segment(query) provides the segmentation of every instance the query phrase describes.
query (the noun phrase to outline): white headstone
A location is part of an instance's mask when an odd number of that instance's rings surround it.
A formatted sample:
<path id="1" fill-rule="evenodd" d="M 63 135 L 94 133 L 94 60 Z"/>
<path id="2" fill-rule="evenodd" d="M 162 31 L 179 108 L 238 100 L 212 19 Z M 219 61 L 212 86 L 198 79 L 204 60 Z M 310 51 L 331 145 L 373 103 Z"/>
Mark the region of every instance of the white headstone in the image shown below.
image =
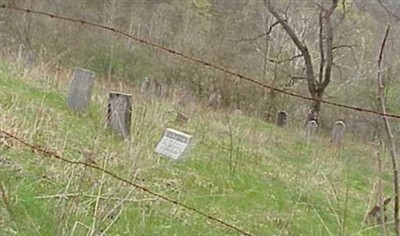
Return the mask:
<path id="1" fill-rule="evenodd" d="M 159 154 L 176 160 L 180 158 L 184 153 L 190 144 L 192 136 L 182 132 L 169 128 L 167 128 L 164 133 L 163 136 L 158 144 L 155 149 L 155 152 Z"/>
<path id="2" fill-rule="evenodd" d="M 309 144 L 311 140 L 312 140 L 315 135 L 316 131 L 317 133 L 318 126 L 317 122 L 314 120 L 312 120 L 308 122 L 306 128 L 306 136 L 307 144 Z"/>
<path id="3" fill-rule="evenodd" d="M 150 81 L 148 77 L 145 77 L 143 81 L 142 82 L 140 90 L 141 93 L 145 93 L 148 89 L 150 85 Z"/>
<path id="4" fill-rule="evenodd" d="M 332 131 L 332 141 L 335 146 L 339 146 L 342 142 L 342 141 L 346 127 L 345 123 L 344 122 L 339 120 L 335 122 L 335 125 Z"/>
<path id="5" fill-rule="evenodd" d="M 80 68 L 75 68 L 72 77 L 70 85 L 69 94 L 67 102 L 68 107 L 77 112 L 82 112 L 86 111 L 89 105 L 94 84 L 95 77 L 95 73 L 91 71 Z"/>
<path id="6" fill-rule="evenodd" d="M 209 97 L 208 102 L 208 106 L 211 107 L 219 108 L 221 106 L 222 102 L 222 96 L 219 91 L 219 90 L 212 92 Z"/>

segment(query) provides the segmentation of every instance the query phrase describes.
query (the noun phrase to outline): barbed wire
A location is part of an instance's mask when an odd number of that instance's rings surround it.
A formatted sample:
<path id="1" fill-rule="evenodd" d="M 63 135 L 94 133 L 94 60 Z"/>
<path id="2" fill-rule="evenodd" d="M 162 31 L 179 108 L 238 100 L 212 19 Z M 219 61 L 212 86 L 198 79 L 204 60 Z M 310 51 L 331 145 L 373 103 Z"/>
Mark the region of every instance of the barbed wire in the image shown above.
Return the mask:
<path id="1" fill-rule="evenodd" d="M 317 99 L 292 92 L 286 91 L 283 89 L 278 88 L 268 85 L 250 77 L 241 74 L 230 70 L 221 66 L 205 61 L 201 59 L 190 56 L 173 49 L 160 45 L 144 39 L 138 38 L 130 34 L 118 29 L 100 24 L 89 22 L 88 21 L 61 16 L 46 12 L 22 8 L 14 6 L 9 6 L 2 4 L 0 8 L 19 11 L 34 14 L 46 16 L 52 18 L 76 23 L 110 31 L 132 39 L 132 40 L 142 44 L 148 45 L 166 52 L 176 55 L 185 59 L 189 61 L 197 63 L 202 65 L 208 67 L 215 69 L 227 74 L 234 76 L 252 83 L 264 88 L 272 90 L 287 95 L 305 100 L 324 103 L 325 104 L 342 108 L 376 115 L 389 117 L 393 118 L 400 119 L 400 115 L 388 113 L 385 113 L 369 109 L 343 104 L 322 99 Z"/>
<path id="2" fill-rule="evenodd" d="M 88 162 L 78 161 L 74 161 L 63 158 L 62 156 L 55 151 L 49 150 L 42 146 L 32 144 L 6 131 L 0 130 L 0 133 L 5 135 L 10 138 L 15 140 L 32 149 L 38 152 L 66 163 L 73 165 L 79 165 L 91 168 L 106 174 L 115 179 L 122 182 L 141 190 L 149 194 L 181 207 L 207 218 L 235 231 L 244 235 L 248 236 L 252 236 L 254 235 L 236 226 L 218 218 L 211 215 L 205 213 L 195 208 L 155 192 L 141 185 L 139 185 L 120 176 L 110 171 L 98 166 Z"/>

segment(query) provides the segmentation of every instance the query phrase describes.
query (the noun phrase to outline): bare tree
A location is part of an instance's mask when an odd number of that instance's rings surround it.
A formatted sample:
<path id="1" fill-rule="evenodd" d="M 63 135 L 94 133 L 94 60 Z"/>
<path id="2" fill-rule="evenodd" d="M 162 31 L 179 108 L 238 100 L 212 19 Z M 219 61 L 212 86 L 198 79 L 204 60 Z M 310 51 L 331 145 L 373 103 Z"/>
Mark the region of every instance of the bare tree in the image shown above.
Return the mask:
<path id="1" fill-rule="evenodd" d="M 332 15 L 336 8 L 339 0 L 332 0 L 328 7 L 322 3 L 318 5 L 320 10 L 319 17 L 319 42 L 320 62 L 318 74 L 314 71 L 314 64 L 308 46 L 303 42 L 300 39 L 293 28 L 289 24 L 287 20 L 275 9 L 270 0 L 263 0 L 269 12 L 274 16 L 296 46 L 300 51 L 305 63 L 306 77 L 308 87 L 311 97 L 315 100 L 312 104 L 308 116 L 307 120 L 314 120 L 318 121 L 321 104 L 321 100 L 327 87 L 331 80 L 333 61 L 333 53 L 334 49 L 333 42 L 333 28 L 331 20 Z"/>

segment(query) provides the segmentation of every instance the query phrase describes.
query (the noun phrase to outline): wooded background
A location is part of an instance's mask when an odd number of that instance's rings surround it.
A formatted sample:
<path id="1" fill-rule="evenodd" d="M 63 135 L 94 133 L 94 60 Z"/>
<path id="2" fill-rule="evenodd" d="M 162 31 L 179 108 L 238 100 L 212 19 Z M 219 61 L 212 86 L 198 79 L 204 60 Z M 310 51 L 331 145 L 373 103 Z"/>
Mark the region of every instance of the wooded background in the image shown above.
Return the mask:
<path id="1" fill-rule="evenodd" d="M 291 39 L 276 19 L 267 9 L 263 0 L 91 0 L 72 1 L 51 0 L 1 0 L 6 4 L 43 11 L 109 26 L 178 51 L 230 69 L 278 88 L 309 96 L 303 57 Z M 292 124 L 302 127 L 309 107 L 309 102 L 264 89 L 208 68 L 202 67 L 144 45 L 140 45 L 113 33 L 31 14 L 2 10 L 0 14 L 0 45 L 2 56 L 25 63 L 54 68 L 58 66 L 87 68 L 96 72 L 98 76 L 109 80 L 130 81 L 138 86 L 146 76 L 172 87 L 178 87 L 190 92 L 199 102 L 207 100 L 212 92 L 221 91 L 222 103 L 224 109 L 239 109 L 248 115 L 259 117 L 267 121 L 273 121 L 278 110 L 288 111 Z M 377 58 L 382 37 L 387 25 L 392 24 L 385 55 L 383 75 L 389 113 L 400 113 L 400 94 L 399 25 L 396 15 L 400 15 L 400 2 L 395 0 L 340 0 L 331 17 L 333 29 L 333 64 L 331 80 L 325 91 L 323 99 L 379 111 L 376 95 L 376 80 Z M 303 1 L 272 1 L 273 6 L 308 48 L 318 77 L 318 67 L 321 61 L 319 39 L 320 22 L 319 18 L 322 7 L 329 6 L 333 0 Z M 361 138 L 370 139 L 381 132 L 381 117 L 322 105 L 320 116 L 320 128 L 330 131 L 335 120 L 342 119 L 347 123 L 348 131 Z M 395 122 L 394 127 L 398 134 L 400 126 Z"/>

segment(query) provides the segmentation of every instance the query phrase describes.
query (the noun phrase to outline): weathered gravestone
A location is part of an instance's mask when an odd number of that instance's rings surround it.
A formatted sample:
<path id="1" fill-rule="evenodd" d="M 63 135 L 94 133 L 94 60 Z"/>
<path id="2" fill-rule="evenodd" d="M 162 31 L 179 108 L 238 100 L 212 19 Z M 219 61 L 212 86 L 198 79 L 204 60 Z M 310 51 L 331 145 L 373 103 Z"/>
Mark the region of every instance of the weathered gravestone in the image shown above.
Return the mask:
<path id="1" fill-rule="evenodd" d="M 308 145 L 312 140 L 316 133 L 318 128 L 318 125 L 316 121 L 315 120 L 311 120 L 307 123 L 306 128 L 306 140 Z"/>
<path id="2" fill-rule="evenodd" d="M 287 123 L 287 113 L 284 111 L 279 111 L 277 114 L 276 120 L 276 124 L 280 127 L 282 127 L 286 125 Z"/>
<path id="3" fill-rule="evenodd" d="M 222 96 L 220 92 L 218 91 L 220 90 L 215 90 L 217 91 L 212 92 L 209 97 L 207 106 L 210 107 L 218 108 L 221 107 L 222 103 Z"/>
<path id="4" fill-rule="evenodd" d="M 120 93 L 116 92 L 111 92 L 109 95 L 108 111 L 107 118 L 107 126 L 113 130 L 117 134 L 125 138 L 127 138 L 130 134 L 130 130 L 132 110 L 132 96 L 129 94 Z"/>
<path id="5" fill-rule="evenodd" d="M 95 78 L 95 73 L 91 71 L 80 68 L 75 68 L 73 73 L 72 78 L 70 83 L 69 94 L 67 102 L 68 107 L 76 112 L 83 112 L 87 110 L 90 103 L 91 96 Z"/>
<path id="6" fill-rule="evenodd" d="M 146 92 L 148 89 L 150 85 L 150 79 L 147 77 L 145 77 L 142 82 L 141 85 L 140 92 L 142 93 L 146 93 Z"/>
<path id="7" fill-rule="evenodd" d="M 178 112 L 178 113 L 175 120 L 176 123 L 185 124 L 187 123 L 189 118 L 188 117 L 187 115 L 180 112 Z"/>
<path id="8" fill-rule="evenodd" d="M 344 122 L 339 120 L 340 121 L 336 121 L 334 127 L 332 131 L 332 135 L 331 140 L 333 142 L 334 146 L 339 146 L 342 142 L 342 141 L 346 127 L 345 123 Z"/>
<path id="9" fill-rule="evenodd" d="M 154 79 L 150 79 L 147 77 L 146 76 L 142 82 L 141 89 L 140 88 L 141 93 L 142 93 L 149 96 L 153 98 L 157 98 L 161 96 L 163 92 L 165 93 L 166 91 L 162 91 L 162 88 L 160 83 Z"/>
<path id="10" fill-rule="evenodd" d="M 163 136 L 158 144 L 155 149 L 155 152 L 161 155 L 171 158 L 175 160 L 179 159 L 184 153 L 187 149 L 190 144 L 192 137 L 192 136 L 176 130 L 169 128 L 167 128 L 164 133 Z"/>

